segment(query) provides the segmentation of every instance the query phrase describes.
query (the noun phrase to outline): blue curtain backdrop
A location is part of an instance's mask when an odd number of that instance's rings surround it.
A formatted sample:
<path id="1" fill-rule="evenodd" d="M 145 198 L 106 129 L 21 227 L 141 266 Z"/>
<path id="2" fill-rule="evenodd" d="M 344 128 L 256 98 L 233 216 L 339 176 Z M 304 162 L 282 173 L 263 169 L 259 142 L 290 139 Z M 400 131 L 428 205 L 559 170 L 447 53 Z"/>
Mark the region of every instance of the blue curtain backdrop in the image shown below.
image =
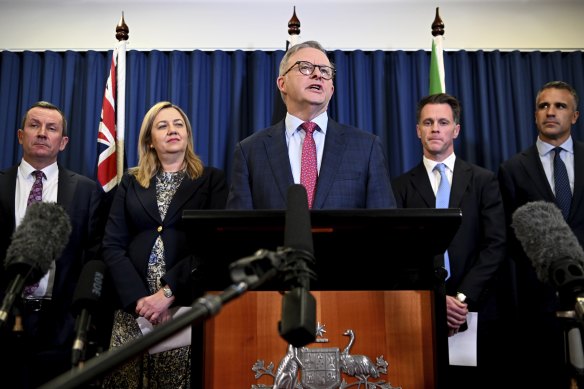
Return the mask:
<path id="1" fill-rule="evenodd" d="M 127 53 L 126 124 L 126 157 L 128 167 L 137 163 L 137 141 L 142 117 L 151 105 L 162 100 L 169 100 L 183 108 L 192 122 L 195 133 L 195 148 L 205 163 L 226 170 L 229 178 L 234 143 L 271 124 L 275 104 L 279 103 L 275 80 L 283 51 L 131 51 Z M 462 132 L 455 144 L 457 156 L 495 171 L 501 162 L 535 142 L 534 102 L 537 89 L 547 81 L 563 80 L 572 84 L 584 99 L 584 52 L 455 51 L 444 53 L 447 91 L 462 101 Z M 67 115 L 70 143 L 59 159 L 62 165 L 92 178 L 96 178 L 97 144 L 96 140 L 103 95 L 112 51 L 19 52 L 1 51 L 0 57 L 0 170 L 20 162 L 21 153 L 16 134 L 26 108 L 37 100 L 47 100 L 61 107 Z M 415 131 L 415 110 L 417 101 L 428 93 L 430 52 L 426 51 L 336 51 L 328 52 L 336 67 L 335 90 L 329 109 L 330 116 L 340 122 L 354 125 L 380 136 L 386 148 L 391 177 L 396 176 L 418 163 L 421 157 L 421 147 Z M 584 117 L 574 127 L 574 138 L 584 140 Z"/>

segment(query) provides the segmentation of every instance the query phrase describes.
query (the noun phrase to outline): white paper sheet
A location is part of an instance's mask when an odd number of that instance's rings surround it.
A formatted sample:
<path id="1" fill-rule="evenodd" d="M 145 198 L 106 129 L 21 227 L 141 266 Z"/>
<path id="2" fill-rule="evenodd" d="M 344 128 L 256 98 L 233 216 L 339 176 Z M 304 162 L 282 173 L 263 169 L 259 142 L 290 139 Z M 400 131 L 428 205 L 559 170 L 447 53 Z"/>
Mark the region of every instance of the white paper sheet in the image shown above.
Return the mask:
<path id="1" fill-rule="evenodd" d="M 159 343 L 149 349 L 149 353 L 153 354 L 177 348 L 186 346 L 191 344 L 191 337 L 192 329 L 190 325 L 174 335 Z M 137 322 L 143 335 L 148 334 L 156 328 L 148 320 L 142 317 L 137 317 Z M 191 309 L 191 307 L 177 307 L 171 309 L 173 319 Z"/>
<path id="2" fill-rule="evenodd" d="M 467 316 L 467 321 L 468 329 L 462 332 L 460 332 L 448 338 L 449 350 L 449 365 L 470 366 L 477 366 L 477 332 L 478 312 L 469 312 Z"/>

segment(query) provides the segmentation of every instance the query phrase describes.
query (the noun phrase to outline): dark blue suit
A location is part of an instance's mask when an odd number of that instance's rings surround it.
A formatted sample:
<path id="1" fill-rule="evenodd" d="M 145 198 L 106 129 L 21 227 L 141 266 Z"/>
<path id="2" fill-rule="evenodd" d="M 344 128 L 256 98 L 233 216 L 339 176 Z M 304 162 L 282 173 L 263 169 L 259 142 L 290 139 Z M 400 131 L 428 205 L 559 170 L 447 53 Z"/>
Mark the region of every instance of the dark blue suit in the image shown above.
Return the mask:
<path id="1" fill-rule="evenodd" d="M 34 363 L 29 366 L 35 374 L 26 374 L 26 378 L 38 384 L 47 380 L 46 373 L 53 377 L 63 372 L 63 368 L 69 369 L 71 361 L 69 353 L 72 347 L 75 319 L 71 311 L 72 299 L 82 267 L 88 260 L 95 259 L 100 243 L 106 216 L 101 208 L 103 192 L 100 186 L 93 180 L 59 166 L 59 178 L 57 203 L 63 206 L 70 218 L 72 229 L 69 241 L 60 257 L 56 259 L 56 268 L 51 307 L 41 313 L 30 313 L 26 310 L 21 311 L 26 336 L 33 339 L 33 352 L 43 356 L 39 358 L 37 367 Z M 0 238 L 0 258 L 4 258 L 15 226 L 15 202 L 17 165 L 0 173 Z M 13 350 L 8 350 L 10 353 L 8 361 L 19 364 L 14 357 Z M 7 281 L 4 278 L 0 292 L 3 296 Z M 12 370 L 6 376 L 17 377 L 17 373 Z M 4 265 L 0 269 L 0 276 L 4 271 Z M 8 368 L 4 363 L 0 369 Z M 9 324 L 7 330 L 13 328 Z"/>
<path id="2" fill-rule="evenodd" d="M 560 308 L 555 289 L 548 284 L 542 283 L 537 277 L 533 266 L 525 254 L 511 227 L 512 216 L 516 209 L 529 202 L 544 201 L 555 203 L 555 197 L 547 179 L 536 146 L 532 145 L 501 164 L 499 171 L 499 178 L 507 220 L 509 248 L 512 281 L 510 298 L 518 304 L 512 312 L 517 315 L 516 337 L 512 338 L 516 345 L 515 359 L 521 359 L 523 365 L 530 366 L 522 376 L 522 385 L 537 387 L 569 387 L 566 382 L 560 383 L 566 376 L 564 357 L 563 327 L 566 321 L 556 319 L 556 312 L 564 308 Z M 574 141 L 574 190 L 570 213 L 566 221 L 583 247 L 584 243 L 584 143 Z M 547 374 L 532 374 L 546 370 Z"/>
<path id="3" fill-rule="evenodd" d="M 329 118 L 325 142 L 313 208 L 318 209 L 391 208 L 395 208 L 395 201 L 389 178 L 386 160 L 379 137 L 351 126 L 339 124 Z M 227 209 L 286 209 L 287 188 L 294 183 L 285 136 L 285 122 L 281 121 L 275 125 L 251 135 L 236 145 L 234 156 L 230 191 L 227 203 Z"/>

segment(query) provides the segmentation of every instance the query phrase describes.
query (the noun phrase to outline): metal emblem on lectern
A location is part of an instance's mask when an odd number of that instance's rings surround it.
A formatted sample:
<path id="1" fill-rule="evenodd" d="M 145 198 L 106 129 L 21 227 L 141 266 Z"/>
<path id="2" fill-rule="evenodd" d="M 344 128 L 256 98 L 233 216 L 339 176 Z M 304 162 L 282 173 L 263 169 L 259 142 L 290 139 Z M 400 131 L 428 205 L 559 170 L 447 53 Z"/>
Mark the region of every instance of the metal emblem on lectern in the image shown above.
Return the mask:
<path id="1" fill-rule="evenodd" d="M 339 363 L 339 348 L 311 348 L 302 347 L 298 352 L 301 363 L 301 380 L 302 388 L 313 389 L 331 389 L 338 388 L 341 383 L 341 377 Z"/>
<path id="2" fill-rule="evenodd" d="M 275 372 L 273 371 L 274 365 L 271 361 L 266 367 L 263 360 L 257 360 L 252 369 L 257 380 L 266 374 L 275 378 L 272 387 L 262 384 L 252 385 L 250 389 L 342 389 L 354 386 L 372 389 L 401 389 L 401 387 L 394 387 L 388 382 L 379 379 L 381 374 L 387 375 L 388 364 L 382 355 L 377 357 L 374 362 L 365 355 L 354 355 L 349 352 L 355 341 L 355 335 L 353 329 L 348 329 L 342 334 L 350 338 L 348 344 L 342 351 L 338 348 L 310 348 L 306 347 L 298 348 L 288 345 L 287 352 L 280 362 Z M 324 326 L 319 323 L 317 327 L 317 336 L 316 343 L 328 343 L 328 339 L 322 337 L 325 331 Z M 346 381 L 343 375 L 357 379 L 350 382 Z"/>

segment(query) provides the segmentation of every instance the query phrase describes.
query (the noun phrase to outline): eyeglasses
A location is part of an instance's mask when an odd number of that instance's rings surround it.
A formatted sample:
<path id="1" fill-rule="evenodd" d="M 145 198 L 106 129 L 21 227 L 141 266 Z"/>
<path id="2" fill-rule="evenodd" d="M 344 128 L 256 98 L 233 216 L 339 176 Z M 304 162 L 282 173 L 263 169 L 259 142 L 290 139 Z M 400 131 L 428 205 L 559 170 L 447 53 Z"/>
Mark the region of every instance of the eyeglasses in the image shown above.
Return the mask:
<path id="1" fill-rule="evenodd" d="M 285 72 L 284 72 L 282 76 L 286 75 L 293 68 L 298 64 L 298 69 L 300 73 L 306 76 L 310 76 L 314 71 L 316 67 L 318 67 L 322 78 L 326 80 L 329 80 L 333 78 L 335 74 L 335 69 L 332 67 L 324 65 L 317 65 L 307 61 L 297 61 Z"/>

